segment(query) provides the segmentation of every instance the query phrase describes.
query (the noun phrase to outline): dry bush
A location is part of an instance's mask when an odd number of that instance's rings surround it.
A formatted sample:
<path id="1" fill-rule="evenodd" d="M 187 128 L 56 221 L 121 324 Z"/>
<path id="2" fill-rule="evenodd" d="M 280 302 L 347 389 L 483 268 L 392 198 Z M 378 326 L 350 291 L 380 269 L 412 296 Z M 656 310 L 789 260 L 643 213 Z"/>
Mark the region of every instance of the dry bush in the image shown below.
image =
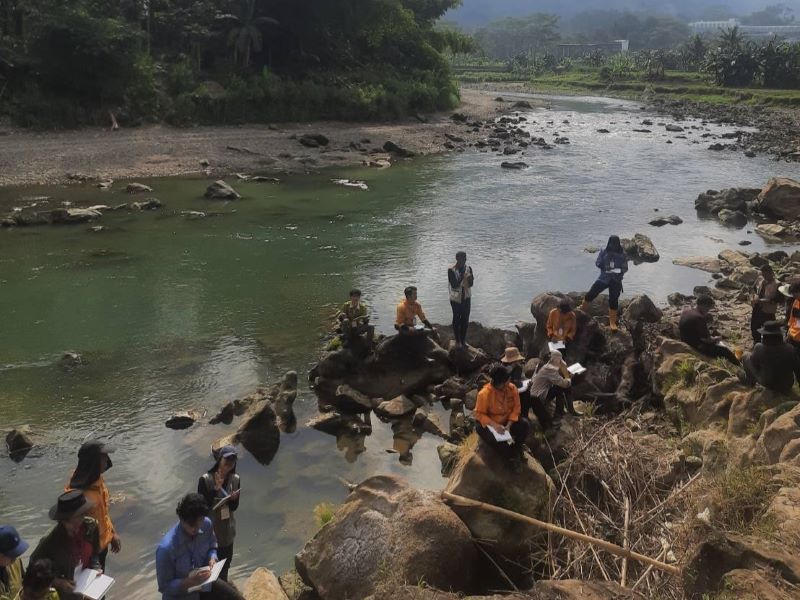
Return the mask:
<path id="1" fill-rule="evenodd" d="M 685 492 L 695 481 L 680 467 L 674 443 L 667 437 L 630 430 L 648 427 L 636 414 L 626 414 L 607 421 L 585 418 L 575 423 L 576 434 L 566 447 L 568 458 L 557 466 L 553 474 L 558 495 L 553 511 L 553 522 L 565 528 L 605 540 L 667 563 L 677 562 L 672 547 L 675 524 L 685 516 L 689 500 Z M 546 563 L 544 577 L 554 579 L 608 580 L 624 584 L 651 598 L 677 599 L 682 597 L 680 579 L 633 560 L 626 561 L 601 549 L 557 535 L 550 535 L 547 556 L 535 557 Z"/>

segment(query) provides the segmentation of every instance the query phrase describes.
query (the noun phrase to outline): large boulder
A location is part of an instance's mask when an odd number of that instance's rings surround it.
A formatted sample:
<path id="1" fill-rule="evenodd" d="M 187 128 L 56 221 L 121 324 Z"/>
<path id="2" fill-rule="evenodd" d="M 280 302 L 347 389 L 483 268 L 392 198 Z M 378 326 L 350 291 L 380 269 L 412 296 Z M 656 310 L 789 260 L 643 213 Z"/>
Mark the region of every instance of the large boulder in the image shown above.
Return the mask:
<path id="1" fill-rule="evenodd" d="M 774 218 L 794 220 L 800 218 L 800 182 L 788 178 L 779 177 L 770 179 L 758 196 L 758 207 L 760 211 Z"/>
<path id="2" fill-rule="evenodd" d="M 746 211 L 747 205 L 758 197 L 761 190 L 753 188 L 733 188 L 720 191 L 711 190 L 699 195 L 695 202 L 695 209 L 699 212 L 713 215 L 717 215 L 721 210 L 726 209 L 732 211 Z"/>
<path id="3" fill-rule="evenodd" d="M 30 435 L 31 431 L 29 426 L 23 426 L 9 431 L 6 436 L 6 444 L 9 454 L 12 458 L 23 457 L 33 448 L 33 441 Z"/>
<path id="4" fill-rule="evenodd" d="M 269 464 L 277 453 L 280 443 L 280 432 L 277 415 L 270 400 L 266 400 L 254 407 L 240 427 L 235 438 L 262 464 Z"/>
<path id="5" fill-rule="evenodd" d="M 720 259 L 710 257 L 696 257 L 677 258 L 672 261 L 674 265 L 683 266 L 700 270 L 711 273 L 720 273 L 722 268 Z"/>
<path id="6" fill-rule="evenodd" d="M 204 197 L 208 199 L 233 200 L 240 199 L 241 197 L 239 193 L 235 191 L 232 187 L 222 180 L 217 180 L 207 188 Z"/>
<path id="7" fill-rule="evenodd" d="M 622 239 L 621 241 L 626 254 L 628 257 L 636 262 L 657 262 L 660 256 L 651 239 L 644 234 L 636 233 L 632 239 Z"/>
<path id="8" fill-rule="evenodd" d="M 271 571 L 262 567 L 258 567 L 252 574 L 245 583 L 243 594 L 245 600 L 289 600 L 287 595 L 282 588 L 277 576 Z"/>
<path id="9" fill-rule="evenodd" d="M 647 295 L 642 294 L 633 298 L 624 311 L 624 318 L 628 320 L 655 323 L 659 322 L 663 316 L 662 312 Z"/>
<path id="10" fill-rule="evenodd" d="M 509 345 L 517 346 L 519 342 L 518 332 L 484 326 L 480 323 L 472 321 L 469 325 L 466 340 L 468 346 L 482 350 L 492 360 L 499 359 Z M 442 346 L 446 348 L 453 339 L 452 326 L 436 326 Z"/>
<path id="11" fill-rule="evenodd" d="M 469 345 L 458 347 L 453 343 L 450 346 L 448 353 L 448 360 L 458 374 L 469 374 L 479 370 L 494 360 L 496 360 L 496 357 L 491 357 L 484 351 Z"/>
<path id="12" fill-rule="evenodd" d="M 454 469 L 446 487 L 447 492 L 501 507 L 539 520 L 548 521 L 553 491 L 553 483 L 540 464 L 525 452 L 525 461 L 520 472 L 512 472 L 506 460 L 495 450 L 479 440 L 474 448 L 465 454 Z M 454 506 L 454 510 L 465 523 L 475 538 L 485 541 L 488 550 L 518 585 L 527 585 L 529 574 L 518 566 L 528 564 L 534 547 L 546 545 L 546 534 L 534 527 L 498 514 L 469 507 Z"/>
<path id="13" fill-rule="evenodd" d="M 273 391 L 271 400 L 278 420 L 278 424 L 280 431 L 287 433 L 293 433 L 296 429 L 296 417 L 293 410 L 293 405 L 297 397 L 298 389 L 298 374 L 294 371 L 288 371 L 284 375 L 279 385 Z"/>
<path id="14" fill-rule="evenodd" d="M 726 249 L 719 253 L 718 258 L 728 265 L 734 268 L 740 267 L 741 268 L 747 269 L 751 268 L 750 257 L 744 253 L 739 251 L 728 249 Z"/>
<path id="15" fill-rule="evenodd" d="M 382 401 L 382 399 L 371 398 L 346 384 L 343 384 L 337 387 L 334 405 L 339 409 L 346 412 L 367 412 L 376 408 Z"/>
<path id="16" fill-rule="evenodd" d="M 423 582 L 435 588 L 466 592 L 472 591 L 474 578 L 479 566 L 478 556 L 469 530 L 435 492 L 414 489 L 398 476 L 376 476 L 361 483 L 337 510 L 332 520 L 323 527 L 295 558 L 296 570 L 305 583 L 312 587 L 322 600 L 341 600 L 345 598 L 367 598 L 379 587 L 396 582 L 398 586 L 408 582 Z"/>

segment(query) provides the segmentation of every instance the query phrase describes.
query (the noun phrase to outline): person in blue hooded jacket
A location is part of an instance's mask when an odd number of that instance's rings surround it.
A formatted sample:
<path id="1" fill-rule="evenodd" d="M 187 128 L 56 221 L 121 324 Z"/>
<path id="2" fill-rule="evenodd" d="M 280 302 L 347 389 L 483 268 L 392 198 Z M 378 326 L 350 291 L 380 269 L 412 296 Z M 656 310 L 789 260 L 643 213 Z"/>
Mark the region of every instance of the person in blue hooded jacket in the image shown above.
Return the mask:
<path id="1" fill-rule="evenodd" d="M 628 269 L 627 258 L 618 236 L 610 236 L 606 248 L 600 251 L 595 263 L 600 270 L 600 275 L 585 296 L 580 307 L 582 311 L 587 312 L 590 304 L 599 294 L 607 289 L 609 293 L 609 323 L 611 331 L 618 331 L 618 314 L 619 298 L 623 290 L 623 278 Z"/>

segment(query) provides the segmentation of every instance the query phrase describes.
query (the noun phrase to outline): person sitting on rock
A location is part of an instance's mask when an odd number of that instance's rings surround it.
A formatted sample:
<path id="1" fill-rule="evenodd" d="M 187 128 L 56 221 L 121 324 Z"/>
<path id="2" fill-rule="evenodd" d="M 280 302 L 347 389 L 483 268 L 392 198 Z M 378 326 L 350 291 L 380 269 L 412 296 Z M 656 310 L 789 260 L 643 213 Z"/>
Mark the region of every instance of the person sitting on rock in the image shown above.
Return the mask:
<path id="1" fill-rule="evenodd" d="M 21 590 L 24 572 L 22 556 L 29 548 L 29 544 L 21 539 L 16 529 L 11 526 L 0 526 L 0 600 L 13 600 Z"/>
<path id="2" fill-rule="evenodd" d="M 59 600 L 59 593 L 52 587 L 55 579 L 52 562 L 47 559 L 38 559 L 30 563 L 22 581 L 22 588 L 18 595 L 11 598 L 11 600 Z"/>
<path id="3" fill-rule="evenodd" d="M 567 346 L 574 340 L 577 329 L 577 322 L 576 315 L 569 300 L 565 298 L 559 302 L 558 307 L 552 309 L 549 314 L 546 325 L 547 336 L 550 342 L 562 342 Z"/>
<path id="4" fill-rule="evenodd" d="M 618 331 L 618 316 L 619 298 L 623 290 L 623 278 L 628 269 L 628 262 L 619 237 L 614 235 L 609 237 L 606 248 L 600 251 L 595 263 L 600 270 L 600 275 L 584 298 L 580 308 L 584 312 L 588 312 L 589 304 L 602 292 L 608 288 L 609 294 L 609 326 L 612 331 Z"/>
<path id="5" fill-rule="evenodd" d="M 355 337 L 361 335 L 366 335 L 367 341 L 372 342 L 374 335 L 374 326 L 369 324 L 369 320 L 368 307 L 361 302 L 362 292 L 358 289 L 351 289 L 349 296 L 350 300 L 342 305 L 337 316 L 340 325 L 342 337 L 345 344 L 349 342 Z"/>
<path id="6" fill-rule="evenodd" d="M 749 385 L 760 384 L 766 388 L 784 394 L 790 393 L 796 380 L 800 381 L 800 359 L 791 344 L 784 341 L 784 332 L 779 321 L 768 321 L 759 331 L 762 341 L 755 346 L 753 352 L 745 354 L 742 359 L 742 364 L 745 374 L 743 382 Z"/>
<path id="7" fill-rule="evenodd" d="M 413 286 L 407 286 L 404 291 L 405 298 L 398 304 L 396 314 L 395 329 L 402 335 L 425 335 L 425 329 L 418 328 L 417 323 L 418 318 L 430 332 L 436 332 L 435 328 L 427 318 L 420 304 L 417 300 L 417 288 Z"/>
<path id="8" fill-rule="evenodd" d="M 505 458 L 518 464 L 522 460 L 523 446 L 530 429 L 528 421 L 520 418 L 521 412 L 520 396 L 516 385 L 511 382 L 508 370 L 501 364 L 495 364 L 490 371 L 490 382 L 485 384 L 478 395 L 475 408 L 476 431 L 480 438 Z M 510 434 L 511 441 L 498 441 L 494 435 L 500 436 Z"/>
<path id="9" fill-rule="evenodd" d="M 574 408 L 572 400 L 570 375 L 566 365 L 563 360 L 561 352 L 554 351 L 550 353 L 549 361 L 540 368 L 531 380 L 530 390 L 535 412 L 542 428 L 547 429 L 551 428 L 553 423 L 549 416 L 546 407 L 551 400 L 555 400 L 555 409 L 553 420 L 559 421 L 564 415 L 565 406 L 568 413 L 574 416 L 581 415 Z M 542 424 L 540 415 L 548 415 Z"/>
<path id="10" fill-rule="evenodd" d="M 684 308 L 679 320 L 679 327 L 681 340 L 702 354 L 712 358 L 724 358 L 737 365 L 739 361 L 730 349 L 719 344 L 724 339 L 720 336 L 714 336 L 709 329 L 710 312 L 714 306 L 714 299 L 707 295 L 700 295 L 697 300 L 695 308 Z"/>
<path id="11" fill-rule="evenodd" d="M 800 282 L 790 284 L 787 290 L 791 300 L 791 304 L 787 304 L 786 321 L 788 329 L 787 340 L 794 348 L 796 352 L 800 355 Z"/>
<path id="12" fill-rule="evenodd" d="M 448 269 L 449 295 L 453 316 L 453 332 L 456 348 L 465 347 L 471 307 L 471 293 L 474 282 L 474 275 L 471 267 L 466 264 L 467 256 L 465 251 L 458 251 L 456 255 L 456 263 Z"/>
<path id="13" fill-rule="evenodd" d="M 752 336 L 755 344 L 761 343 L 761 335 L 759 331 L 764 324 L 770 321 L 774 321 L 781 295 L 779 291 L 779 285 L 775 277 L 774 272 L 771 266 L 766 265 L 761 268 L 761 276 L 756 282 L 753 289 L 754 293 L 752 300 L 753 307 L 750 324 Z"/>

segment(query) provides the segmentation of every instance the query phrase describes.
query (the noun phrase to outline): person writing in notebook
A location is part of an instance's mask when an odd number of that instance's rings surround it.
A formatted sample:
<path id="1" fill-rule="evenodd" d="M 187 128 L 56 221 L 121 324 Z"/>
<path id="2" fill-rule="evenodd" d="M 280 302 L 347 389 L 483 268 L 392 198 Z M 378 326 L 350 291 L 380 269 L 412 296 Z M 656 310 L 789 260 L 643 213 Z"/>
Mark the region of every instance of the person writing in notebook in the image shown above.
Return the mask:
<path id="1" fill-rule="evenodd" d="M 550 355 L 549 361 L 541 367 L 531 380 L 530 389 L 532 401 L 539 409 L 538 414 L 548 415 L 545 422 L 539 424 L 545 429 L 550 428 L 553 423 L 550 419 L 546 407 L 551 400 L 555 400 L 555 411 L 552 419 L 559 421 L 563 416 L 565 408 L 570 415 L 581 416 L 574 408 L 572 400 L 570 374 L 560 352 L 554 350 Z"/>
<path id="2" fill-rule="evenodd" d="M 428 330 L 435 332 L 435 328 L 427 318 L 420 304 L 417 299 L 417 288 L 413 286 L 407 286 L 404 291 L 404 299 L 398 304 L 396 312 L 395 329 L 402 335 L 408 335 L 423 334 L 424 336 L 425 331 L 416 329 L 417 324 L 416 322 L 418 318 Z"/>
<path id="3" fill-rule="evenodd" d="M 218 559 L 227 559 L 219 578 L 227 582 L 228 571 L 233 557 L 233 547 L 236 534 L 236 525 L 234 513 L 239 507 L 240 484 L 240 476 L 236 473 L 237 451 L 233 446 L 227 445 L 219 449 L 216 455 L 217 460 L 212 468 L 199 479 L 198 486 L 198 491 L 206 500 L 210 511 L 218 546 L 217 551 Z"/>
<path id="4" fill-rule="evenodd" d="M 569 300 L 564 299 L 559 302 L 558 307 L 552 309 L 549 314 L 546 325 L 546 329 L 549 341 L 554 343 L 563 342 L 566 348 L 574 339 L 577 331 L 577 322 L 576 315 Z"/>
<path id="5" fill-rule="evenodd" d="M 709 328 L 710 314 L 714 306 L 714 301 L 710 296 L 702 295 L 697 298 L 695 308 L 684 308 L 679 320 L 679 328 L 681 340 L 704 355 L 714 358 L 724 358 L 738 366 L 739 361 L 731 350 L 720 344 L 722 337 L 713 335 Z"/>
<path id="6" fill-rule="evenodd" d="M 156 550 L 156 568 L 158 588 L 163 600 L 243 600 L 242 596 L 228 583 L 218 579 L 212 583 L 203 584 L 211 574 L 211 570 L 218 561 L 217 545 L 212 522 L 207 516 L 208 506 L 205 498 L 201 494 L 191 493 L 181 499 L 176 510 L 179 520 L 165 535 Z M 201 586 L 201 591 L 189 592 L 189 589 Z"/>
<path id="7" fill-rule="evenodd" d="M 476 424 L 476 431 L 480 439 L 512 463 L 512 467 L 517 468 L 521 463 L 524 443 L 531 428 L 527 420 L 521 418 L 521 406 L 519 392 L 516 385 L 511 382 L 508 370 L 501 364 L 497 364 L 490 369 L 490 382 L 485 385 L 478 394 L 475 410 Z M 497 437 L 508 436 L 512 437 L 510 441 L 498 441 Z"/>

